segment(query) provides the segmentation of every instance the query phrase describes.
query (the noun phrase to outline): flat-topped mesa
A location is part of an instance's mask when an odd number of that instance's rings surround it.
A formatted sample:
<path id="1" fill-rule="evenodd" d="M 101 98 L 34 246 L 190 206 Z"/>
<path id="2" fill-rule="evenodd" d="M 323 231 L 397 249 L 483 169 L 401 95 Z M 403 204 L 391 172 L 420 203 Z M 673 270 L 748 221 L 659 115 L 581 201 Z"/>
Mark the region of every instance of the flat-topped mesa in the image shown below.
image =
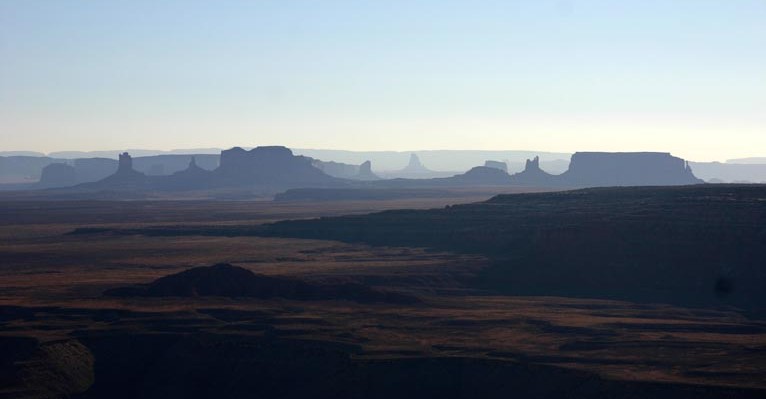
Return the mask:
<path id="1" fill-rule="evenodd" d="M 501 161 L 486 160 L 484 166 L 486 167 L 498 169 L 503 171 L 507 173 L 508 171 L 508 167 L 506 163 Z"/>
<path id="2" fill-rule="evenodd" d="M 248 151 L 238 147 L 222 151 L 220 161 L 220 166 L 215 172 L 222 184 L 229 185 L 250 185 L 254 184 L 266 187 L 282 188 L 307 187 L 317 187 L 329 184 L 337 184 L 340 180 L 332 177 L 313 166 L 313 159 L 308 157 L 294 155 L 290 149 L 282 146 L 255 147 Z"/>
<path id="3" fill-rule="evenodd" d="M 75 169 L 73 166 L 63 163 L 53 163 L 46 166 L 42 169 L 41 177 L 38 186 L 42 188 L 48 188 L 74 186 L 77 182 L 77 174 Z"/>
<path id="4" fill-rule="evenodd" d="M 676 185 L 699 184 L 704 182 L 695 177 L 686 161 L 668 153 L 650 152 L 615 153 L 593 152 L 577 152 L 572 156 L 569 169 L 561 177 L 573 186 L 631 186 L 654 185 Z"/>
<path id="5" fill-rule="evenodd" d="M 245 150 L 240 147 L 235 147 L 231 149 L 222 151 L 220 159 L 220 170 L 226 172 L 239 172 L 260 166 L 282 165 L 290 163 L 295 158 L 291 150 L 285 147 L 279 146 L 266 146 L 253 148 L 249 151 Z"/>

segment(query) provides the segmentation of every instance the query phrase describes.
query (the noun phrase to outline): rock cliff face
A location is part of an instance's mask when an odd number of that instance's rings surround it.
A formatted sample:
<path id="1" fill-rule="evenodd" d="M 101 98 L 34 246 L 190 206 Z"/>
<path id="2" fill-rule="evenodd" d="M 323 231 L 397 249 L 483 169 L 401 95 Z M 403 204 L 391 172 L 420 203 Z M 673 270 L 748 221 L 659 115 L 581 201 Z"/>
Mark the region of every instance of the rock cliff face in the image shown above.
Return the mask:
<path id="1" fill-rule="evenodd" d="M 331 176 L 339 178 L 357 180 L 377 180 L 381 179 L 371 171 L 371 162 L 367 161 L 359 165 L 355 165 L 331 161 L 323 161 L 312 158 L 312 165 L 316 168 Z"/>
<path id="2" fill-rule="evenodd" d="M 371 165 L 371 161 L 368 160 L 361 164 L 359 168 L 358 172 L 354 178 L 357 180 L 379 180 L 379 177 L 373 173 Z"/>
<path id="3" fill-rule="evenodd" d="M 561 175 L 562 181 L 566 185 L 574 187 L 615 186 L 682 185 L 703 183 L 703 181 L 695 177 L 687 162 L 668 153 L 647 152 L 625 153 L 579 152 L 572 156 L 569 170 Z"/>
<path id="4" fill-rule="evenodd" d="M 330 185 L 338 185 L 341 181 L 326 174 L 312 165 L 312 159 L 307 157 L 293 155 L 292 151 L 285 147 L 275 146 L 257 147 L 249 151 L 236 147 L 222 152 L 220 166 L 215 172 L 217 177 L 226 185 L 258 185 L 278 188 L 291 187 L 318 187 Z"/>

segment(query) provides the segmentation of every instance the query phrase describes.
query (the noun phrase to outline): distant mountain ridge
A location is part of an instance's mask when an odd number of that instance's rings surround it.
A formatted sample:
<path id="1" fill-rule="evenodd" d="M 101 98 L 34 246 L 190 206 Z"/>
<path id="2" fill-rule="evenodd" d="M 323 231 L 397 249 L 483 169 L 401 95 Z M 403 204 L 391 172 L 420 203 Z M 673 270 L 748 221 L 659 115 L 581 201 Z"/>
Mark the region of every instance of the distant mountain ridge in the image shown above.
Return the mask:
<path id="1" fill-rule="evenodd" d="M 186 168 L 169 175 L 154 175 L 136 170 L 134 159 L 126 152 L 120 155 L 116 172 L 98 181 L 60 189 L 56 192 L 81 193 L 111 191 L 133 195 L 155 192 L 172 192 L 235 189 L 267 196 L 295 188 L 339 189 L 368 188 L 386 189 L 492 187 L 575 188 L 606 186 L 678 185 L 698 184 L 704 182 L 695 177 L 688 162 L 667 153 L 644 152 L 640 153 L 616 153 L 580 152 L 573 154 L 569 170 L 557 175 L 543 171 L 540 167 L 540 158 L 528 159 L 524 171 L 510 175 L 502 167 L 502 162 L 494 161 L 486 162 L 489 166 L 477 166 L 464 173 L 442 178 L 380 179 L 373 173 L 369 162 L 356 166 L 324 162 L 306 156 L 296 155 L 288 148 L 280 146 L 265 146 L 246 150 L 238 146 L 221 152 L 219 165 L 211 170 L 200 167 L 197 160 L 199 156 L 184 156 L 189 160 Z M 58 166 L 47 166 L 46 180 L 47 188 L 76 181 L 76 168 L 62 164 Z M 428 171 L 413 153 L 407 169 L 415 176 L 419 171 Z M 331 169 L 354 177 L 358 180 L 333 176 L 324 171 Z M 39 185 L 30 188 L 46 188 Z"/>
<path id="2" fill-rule="evenodd" d="M 524 171 L 510 175 L 500 168 L 483 166 L 475 167 L 465 173 L 446 178 L 439 178 L 423 180 L 407 179 L 397 179 L 375 182 L 374 185 L 397 188 L 404 188 L 416 186 L 427 187 L 515 185 L 519 186 L 577 188 L 605 186 L 643 186 L 684 185 L 705 183 L 700 179 L 696 178 L 687 162 L 668 153 L 647 152 L 623 153 L 577 152 L 572 157 L 569 169 L 562 174 L 556 175 L 543 171 L 540 167 L 540 158 L 527 159 Z"/>

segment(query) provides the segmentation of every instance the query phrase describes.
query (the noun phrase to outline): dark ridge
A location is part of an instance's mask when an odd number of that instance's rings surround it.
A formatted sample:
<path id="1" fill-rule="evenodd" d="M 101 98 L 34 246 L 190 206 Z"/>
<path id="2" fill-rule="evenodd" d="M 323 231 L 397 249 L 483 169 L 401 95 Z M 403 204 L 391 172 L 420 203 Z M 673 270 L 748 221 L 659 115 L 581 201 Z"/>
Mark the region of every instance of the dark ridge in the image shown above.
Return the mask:
<path id="1" fill-rule="evenodd" d="M 486 269 L 479 283 L 483 287 L 514 295 L 553 295 L 667 303 L 689 306 L 735 306 L 754 313 L 766 314 L 766 238 L 766 185 L 697 185 L 697 186 L 601 188 L 551 193 L 501 195 L 481 203 L 451 206 L 442 209 L 385 211 L 371 214 L 282 222 L 265 226 L 258 234 L 287 237 L 336 240 L 386 246 L 428 247 L 466 253 L 481 253 L 494 259 L 494 265 Z"/>
<path id="2" fill-rule="evenodd" d="M 232 297 L 249 297 L 262 299 L 279 298 L 302 300 L 346 300 L 364 303 L 384 302 L 405 304 L 419 302 L 413 297 L 396 293 L 379 291 L 358 283 L 326 284 L 312 284 L 293 278 L 268 276 L 256 274 L 246 269 L 228 264 L 217 264 L 209 267 L 198 267 L 160 278 L 147 285 L 114 288 L 103 292 L 106 296 L 129 297 L 137 296 L 156 297 L 204 297 L 209 296 Z"/>

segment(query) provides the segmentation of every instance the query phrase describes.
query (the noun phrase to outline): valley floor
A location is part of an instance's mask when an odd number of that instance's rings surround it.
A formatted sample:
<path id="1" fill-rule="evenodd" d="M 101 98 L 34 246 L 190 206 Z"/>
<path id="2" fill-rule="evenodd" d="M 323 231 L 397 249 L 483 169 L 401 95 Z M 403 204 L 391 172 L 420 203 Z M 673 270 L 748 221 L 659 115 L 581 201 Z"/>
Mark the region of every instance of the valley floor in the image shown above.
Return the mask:
<path id="1" fill-rule="evenodd" d="M 471 279 L 490 261 L 483 257 L 416 248 L 380 247 L 319 240 L 255 237 L 113 235 L 108 229 L 160 226 L 254 225 L 278 220 L 366 212 L 385 209 L 442 207 L 452 200 L 423 199 L 416 201 L 380 201 L 307 204 L 277 204 L 262 202 L 5 202 L 0 205 L 0 351 L 4 354 L 0 368 L 8 377 L 0 378 L 0 397 L 41 397 L 67 394 L 94 397 L 208 397 L 200 378 L 218 386 L 218 397 L 238 397 L 256 379 L 262 394 L 294 398 L 313 391 L 275 385 L 288 374 L 302 378 L 320 396 L 349 397 L 403 394 L 392 389 L 392 384 L 423 384 L 422 396 L 444 389 L 447 397 L 484 396 L 473 383 L 535 397 L 638 397 L 649 391 L 653 397 L 766 397 L 766 321 L 749 319 L 735 309 L 702 309 L 580 298 L 503 296 L 471 288 Z M 404 305 L 326 301 L 263 300 L 240 298 L 117 298 L 101 296 L 105 289 L 150 281 L 187 269 L 224 261 L 258 273 L 296 277 L 318 283 L 355 282 L 419 297 L 421 303 Z M 105 228 L 103 233 L 76 235 L 67 234 L 80 227 Z M 450 379 L 464 379 L 456 389 Z M 263 372 L 263 367 L 273 368 L 273 374 Z M 377 380 L 387 374 L 392 380 Z"/>

